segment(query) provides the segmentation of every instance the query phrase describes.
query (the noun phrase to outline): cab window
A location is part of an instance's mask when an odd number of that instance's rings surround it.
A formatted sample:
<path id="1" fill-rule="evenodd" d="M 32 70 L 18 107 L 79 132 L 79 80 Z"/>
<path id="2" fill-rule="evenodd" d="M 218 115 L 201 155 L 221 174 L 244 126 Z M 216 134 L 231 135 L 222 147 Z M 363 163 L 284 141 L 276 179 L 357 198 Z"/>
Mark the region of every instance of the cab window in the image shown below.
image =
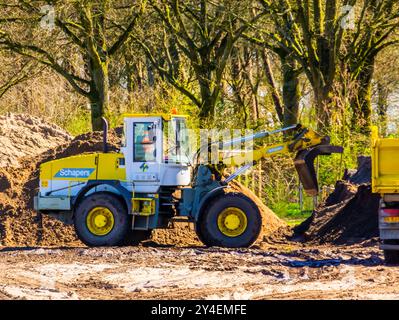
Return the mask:
<path id="1" fill-rule="evenodd" d="M 134 128 L 133 132 L 134 138 L 134 162 L 156 162 L 156 128 L 155 123 L 151 122 L 144 122 L 142 123 L 134 123 Z"/>
<path id="2" fill-rule="evenodd" d="M 171 122 L 168 138 L 169 148 L 165 150 L 167 150 L 167 158 L 169 163 L 189 163 L 190 148 L 189 143 L 188 131 L 186 126 L 185 119 L 175 118 Z"/>

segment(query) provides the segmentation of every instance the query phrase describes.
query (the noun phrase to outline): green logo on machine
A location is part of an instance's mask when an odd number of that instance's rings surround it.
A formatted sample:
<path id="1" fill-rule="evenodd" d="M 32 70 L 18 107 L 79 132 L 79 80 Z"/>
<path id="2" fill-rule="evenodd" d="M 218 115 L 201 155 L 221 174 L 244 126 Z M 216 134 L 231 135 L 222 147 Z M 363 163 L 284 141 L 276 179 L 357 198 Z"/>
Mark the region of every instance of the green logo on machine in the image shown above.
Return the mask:
<path id="1" fill-rule="evenodd" d="M 146 172 L 149 168 L 149 166 L 145 163 L 143 163 L 140 167 L 140 169 L 144 172 Z"/>

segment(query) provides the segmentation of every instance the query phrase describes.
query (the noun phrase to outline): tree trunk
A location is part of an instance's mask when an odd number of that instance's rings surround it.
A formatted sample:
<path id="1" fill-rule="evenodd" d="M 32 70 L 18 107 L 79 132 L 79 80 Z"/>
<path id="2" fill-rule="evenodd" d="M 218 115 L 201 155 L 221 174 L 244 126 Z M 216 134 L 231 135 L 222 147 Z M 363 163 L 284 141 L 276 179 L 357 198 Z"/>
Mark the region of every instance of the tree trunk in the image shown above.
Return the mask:
<path id="1" fill-rule="evenodd" d="M 212 121 L 214 117 L 215 107 L 215 102 L 213 97 L 211 88 L 206 84 L 202 83 L 204 84 L 200 84 L 201 99 L 202 103 L 201 109 L 199 115 L 201 126 L 207 121 L 207 120 Z"/>
<path id="2" fill-rule="evenodd" d="M 146 60 L 147 78 L 147 82 L 148 86 L 153 87 L 155 86 L 155 77 L 153 67 L 150 60 L 148 59 Z"/>
<path id="3" fill-rule="evenodd" d="M 364 134 L 369 134 L 371 129 L 371 109 L 372 87 L 372 80 L 374 72 L 374 57 L 369 59 L 365 65 L 361 70 L 357 78 L 358 82 L 358 90 L 351 104 L 353 108 L 352 121 L 352 130 Z"/>
<path id="4" fill-rule="evenodd" d="M 332 107 L 333 109 L 332 90 L 329 85 L 324 85 L 322 79 L 315 81 L 315 85 L 313 85 L 313 90 L 315 102 L 316 106 L 315 105 L 316 113 L 317 129 L 321 132 L 328 132 L 331 127 Z"/>
<path id="5" fill-rule="evenodd" d="M 89 98 L 91 106 L 91 115 L 92 127 L 93 131 L 97 131 L 102 130 L 102 117 L 106 115 L 109 111 L 109 88 L 108 65 L 108 60 L 100 64 L 96 63 L 93 59 L 90 62 L 90 71 L 92 78 L 90 89 L 90 94 Z"/>
<path id="6" fill-rule="evenodd" d="M 389 94 L 385 87 L 380 83 L 377 84 L 378 95 L 378 99 L 377 108 L 378 115 L 379 131 L 381 132 L 382 136 L 386 136 L 387 132 L 387 118 L 388 100 L 388 96 Z"/>
<path id="7" fill-rule="evenodd" d="M 289 126 L 298 123 L 299 107 L 300 96 L 299 85 L 299 80 L 297 70 L 297 63 L 292 59 L 288 57 L 284 57 L 282 60 L 283 91 L 283 99 L 284 107 L 283 122 L 284 126 Z"/>
<path id="8" fill-rule="evenodd" d="M 211 86 L 213 81 L 211 68 L 211 64 L 206 61 L 207 57 L 202 57 L 203 64 L 204 64 L 202 72 L 197 72 L 197 76 L 199 80 L 200 91 L 201 101 L 201 107 L 199 115 L 201 126 L 207 121 L 213 122 L 214 117 L 216 101 L 219 96 L 217 93 L 218 88 L 214 87 L 213 89 Z"/>
<path id="9" fill-rule="evenodd" d="M 275 82 L 274 75 L 272 69 L 270 65 L 269 57 L 265 51 L 262 51 L 261 54 L 265 71 L 266 79 L 270 87 L 272 92 L 271 91 L 272 98 L 274 103 L 278 118 L 281 123 L 284 123 L 283 103 L 282 103 L 279 91 Z"/>
<path id="10" fill-rule="evenodd" d="M 244 47 L 244 59 L 248 62 L 246 66 L 246 77 L 248 85 L 251 91 L 250 102 L 252 114 L 252 122 L 256 124 L 259 118 L 259 113 L 257 95 L 257 86 L 256 82 L 259 80 L 254 77 L 254 72 L 255 68 L 254 66 L 253 59 L 257 60 L 257 55 L 253 57 L 251 56 L 251 52 L 249 48 L 248 47 Z M 243 111 L 245 112 L 245 116 L 247 116 L 247 112 Z M 256 66 L 258 65 L 256 62 Z M 247 124 L 247 122 L 244 123 Z"/>
<path id="11" fill-rule="evenodd" d="M 127 89 L 130 94 L 136 91 L 141 91 L 143 88 L 143 78 L 142 65 L 141 61 L 133 62 L 127 61 L 125 65 L 126 73 Z"/>
<path id="12" fill-rule="evenodd" d="M 176 40 L 173 36 L 170 40 L 169 45 L 169 50 L 172 61 L 172 65 L 171 68 L 173 75 L 174 78 L 178 78 L 180 76 L 181 66 L 181 61 L 177 43 L 176 44 Z"/>

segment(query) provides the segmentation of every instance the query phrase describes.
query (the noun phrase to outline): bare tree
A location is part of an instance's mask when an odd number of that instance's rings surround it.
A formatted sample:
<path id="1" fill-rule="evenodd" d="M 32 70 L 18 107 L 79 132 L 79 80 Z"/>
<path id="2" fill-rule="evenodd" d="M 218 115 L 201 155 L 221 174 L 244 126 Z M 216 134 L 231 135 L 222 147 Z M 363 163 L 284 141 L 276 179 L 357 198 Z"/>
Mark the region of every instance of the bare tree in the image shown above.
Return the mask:
<path id="1" fill-rule="evenodd" d="M 220 98 L 222 78 L 234 46 L 247 26 L 240 23 L 238 16 L 245 13 L 247 9 L 241 6 L 243 1 L 220 1 L 216 3 L 208 0 L 187 1 L 171 0 L 151 0 L 150 3 L 153 10 L 152 16 L 158 17 L 160 30 L 151 40 L 144 31 L 141 36 L 134 35 L 135 40 L 141 47 L 156 69 L 165 79 L 186 96 L 198 107 L 200 120 L 212 119 L 214 114 L 216 105 Z M 177 56 L 182 56 L 185 60 L 189 67 L 189 78 L 182 79 L 176 69 L 176 60 Z M 191 85 L 193 81 L 198 85 L 198 92 L 196 87 Z M 147 18 L 153 24 L 155 19 Z M 253 23 L 259 16 L 252 18 Z"/>
<path id="2" fill-rule="evenodd" d="M 359 4 L 360 13 L 356 21 L 354 30 L 349 30 L 343 40 L 346 50 L 342 59 L 347 66 L 351 77 L 351 81 L 356 82 L 358 89 L 350 104 L 353 110 L 352 123 L 352 129 L 366 134 L 370 133 L 371 115 L 372 87 L 372 82 L 375 71 L 375 65 L 377 57 L 383 50 L 395 44 L 399 43 L 399 39 L 395 33 L 398 29 L 399 25 L 399 3 L 394 0 L 366 0 Z"/>
<path id="3" fill-rule="evenodd" d="M 3 14 L 0 20 L 0 45 L 3 50 L 9 50 L 23 56 L 28 57 L 52 69 L 61 75 L 68 81 L 75 91 L 89 99 L 91 106 L 91 113 L 93 130 L 101 129 L 101 117 L 107 114 L 109 106 L 109 64 L 112 58 L 123 46 L 133 31 L 139 17 L 145 9 L 145 1 L 137 1 L 133 5 L 128 1 L 110 1 L 106 0 L 90 1 L 85 0 L 73 1 L 36 1 L 15 0 L 0 4 Z M 43 20 L 45 24 L 43 29 Z"/>
<path id="4" fill-rule="evenodd" d="M 345 64 L 350 69 L 354 79 L 358 79 L 361 83 L 357 97 L 359 101 L 358 105 L 363 105 L 363 96 L 367 97 L 368 86 L 363 85 L 371 80 L 372 68 L 376 54 L 386 47 L 395 43 L 388 38 L 396 29 L 398 25 L 398 2 L 393 0 L 384 1 L 380 0 L 303 0 L 281 0 L 277 1 L 259 0 L 268 18 L 273 21 L 273 28 L 265 28 L 258 24 L 253 26 L 255 33 L 246 37 L 251 40 L 267 46 L 274 51 L 281 52 L 291 59 L 295 59 L 307 77 L 312 87 L 316 106 L 318 124 L 321 129 L 329 127 L 332 113 L 334 109 L 333 101 L 334 85 L 340 68 Z M 364 127 L 369 127 L 369 106 L 361 108 L 360 113 L 354 110 L 354 119 L 365 119 Z M 350 8 L 360 8 L 361 14 L 356 16 Z M 356 31 L 351 31 L 350 27 L 346 25 L 347 22 L 357 26 Z M 262 38 L 257 37 L 260 33 Z M 288 62 L 287 67 L 292 63 Z M 371 14 L 367 14 L 370 10 Z"/>

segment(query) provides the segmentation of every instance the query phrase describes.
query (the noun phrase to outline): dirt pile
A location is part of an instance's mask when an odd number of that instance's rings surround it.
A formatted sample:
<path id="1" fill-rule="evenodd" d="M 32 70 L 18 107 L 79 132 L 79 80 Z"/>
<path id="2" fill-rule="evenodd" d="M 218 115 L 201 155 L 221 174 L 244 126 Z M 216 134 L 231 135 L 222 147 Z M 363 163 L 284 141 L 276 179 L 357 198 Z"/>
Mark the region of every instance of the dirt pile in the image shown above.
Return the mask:
<path id="1" fill-rule="evenodd" d="M 39 179 L 39 167 L 41 163 L 51 160 L 88 152 L 93 152 L 102 150 L 102 132 L 95 132 L 78 136 L 70 142 L 58 146 L 33 157 L 26 157 L 19 160 L 20 167 L 16 168 L 12 167 L 0 168 L 0 244 L 7 246 L 33 246 L 40 245 L 53 246 L 74 245 L 72 244 L 82 245 L 77 239 L 74 230 L 72 226 L 67 226 L 58 221 L 47 216 L 37 214 L 33 209 L 33 198 L 37 191 Z M 120 144 L 120 132 L 113 132 L 110 138 L 110 151 L 116 151 L 116 146 Z"/>
<path id="2" fill-rule="evenodd" d="M 378 236 L 378 217 L 379 195 L 372 194 L 370 181 L 371 175 L 371 159 L 368 157 L 359 157 L 357 171 L 351 170 L 346 170 L 343 180 L 336 183 L 335 189 L 324 202 L 313 212 L 312 216 L 294 230 L 295 232 L 294 238 L 301 238 L 306 241 L 321 243 L 348 244 L 359 242 Z"/>
<path id="3" fill-rule="evenodd" d="M 19 159 L 29 156 L 34 156 L 40 154 L 46 150 L 67 142 L 71 140 L 71 136 L 59 127 L 55 125 L 44 122 L 42 119 L 28 115 L 18 114 L 8 114 L 0 117 L 0 145 L 2 146 L 0 150 L 0 167 L 10 166 L 19 167 Z"/>
<path id="4" fill-rule="evenodd" d="M 288 235 L 289 231 L 289 228 L 285 222 L 276 216 L 276 214 L 272 211 L 249 189 L 238 182 L 233 180 L 230 185 L 230 187 L 227 192 L 240 192 L 244 194 L 255 202 L 259 209 L 262 217 L 262 228 L 258 239 L 255 243 L 255 245 L 260 245 L 264 242 L 269 242 L 274 241 Z M 183 222 L 176 222 L 172 229 L 162 229 L 154 230 L 152 236 L 151 240 L 159 244 L 166 245 L 171 245 L 194 246 L 203 245 L 198 238 L 191 224 Z"/>
<path id="5" fill-rule="evenodd" d="M 150 242 L 160 245 L 169 246 L 180 246 L 184 247 L 195 246 L 204 246 L 198 238 L 196 234 L 192 224 L 187 222 L 174 222 L 171 229 L 155 229 L 152 233 L 151 237 Z"/>
<path id="6" fill-rule="evenodd" d="M 39 215 L 33 210 L 33 196 L 37 193 L 38 183 L 39 167 L 41 163 L 51 160 L 89 152 L 102 151 L 102 132 L 95 132 L 81 135 L 76 137 L 70 142 L 48 150 L 43 153 L 32 158 L 28 157 L 20 160 L 20 168 L 0 168 L 0 244 L 7 246 L 29 246 L 44 245 L 49 246 L 82 245 L 76 237 L 73 227 L 65 225 L 50 217 Z M 174 223 L 174 229 L 155 230 L 151 240 L 161 245 L 202 245 L 188 223 Z M 232 185 L 233 190 L 240 190 L 255 201 L 260 208 L 264 221 L 263 229 L 258 241 L 262 241 L 277 231 L 286 228 L 285 224 L 248 189 L 236 183 Z M 116 151 L 120 145 L 121 129 L 117 129 L 109 133 L 109 151 Z"/>

